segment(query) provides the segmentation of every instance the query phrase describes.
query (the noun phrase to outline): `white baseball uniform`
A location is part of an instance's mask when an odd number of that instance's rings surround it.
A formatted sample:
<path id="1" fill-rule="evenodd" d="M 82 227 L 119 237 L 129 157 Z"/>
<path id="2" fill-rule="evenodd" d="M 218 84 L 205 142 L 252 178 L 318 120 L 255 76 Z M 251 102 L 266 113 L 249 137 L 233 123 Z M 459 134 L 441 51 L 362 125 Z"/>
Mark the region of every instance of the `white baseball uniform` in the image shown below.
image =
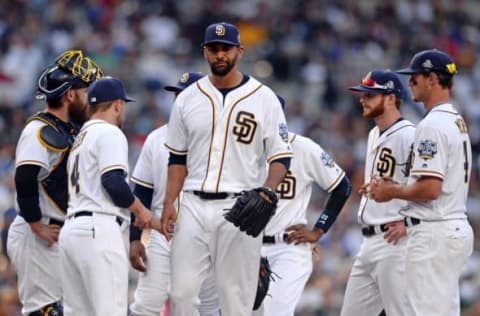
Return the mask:
<path id="1" fill-rule="evenodd" d="M 59 242 L 60 252 L 60 271 L 64 294 L 64 315 L 97 315 L 124 316 L 127 311 L 128 272 L 129 264 L 124 240 L 119 222 L 129 220 L 129 212 L 114 205 L 111 199 L 102 186 L 101 175 L 111 170 L 121 169 L 128 175 L 128 145 L 126 137 L 118 127 L 97 118 L 85 123 L 75 141 L 68 161 L 69 187 L 70 198 L 66 222 L 60 234 Z M 86 212 L 91 212 L 89 216 L 83 216 Z"/>
<path id="2" fill-rule="evenodd" d="M 159 316 L 170 294 L 170 242 L 159 232 L 152 229 L 146 251 L 147 260 L 146 265 L 147 269 L 146 273 L 140 273 L 137 287 L 134 296 L 134 301 L 130 306 L 131 315 L 152 316 Z M 160 217 L 162 212 L 167 178 L 169 153 L 164 144 L 167 131 L 167 124 L 150 133 L 145 141 L 131 178 L 132 182 L 153 189 L 151 209 L 156 217 Z M 210 316 L 219 315 L 219 305 L 212 272 L 204 283 L 200 292 L 200 302 L 199 311 L 201 316 Z"/>
<path id="3" fill-rule="evenodd" d="M 341 316 L 367 316 L 378 315 L 383 308 L 387 315 L 395 316 L 403 315 L 405 292 L 404 274 L 405 270 L 406 238 L 401 239 L 396 245 L 388 243 L 384 238 L 380 225 L 399 220 L 403 220 L 403 216 L 399 213 L 400 209 L 406 205 L 406 201 L 397 199 L 382 203 L 377 203 L 367 195 L 363 195 L 358 212 L 358 221 L 364 227 L 373 227 L 375 234 L 368 236 L 364 236 L 360 250 L 352 267 L 345 294 L 341 312 Z M 405 184 L 408 178 L 410 156 L 412 145 L 414 140 L 415 126 L 407 120 L 401 119 L 387 129 L 381 132 L 377 126 L 370 131 L 368 136 L 365 169 L 365 183 L 370 183 L 372 176 L 387 176 L 392 177 L 394 181 Z"/>
<path id="4" fill-rule="evenodd" d="M 272 90 L 251 77 L 243 84 L 228 92 L 225 96 L 211 84 L 208 75 L 184 90 L 176 99 L 169 123 L 166 145 L 173 154 L 187 155 L 188 174 L 183 185 L 184 192 L 172 244 L 171 258 L 173 311 L 175 316 L 190 316 L 197 315 L 196 309 L 198 292 L 209 271 L 213 269 L 222 315 L 251 315 L 256 291 L 262 238 L 253 238 L 240 231 L 224 219 L 225 210 L 231 208 L 235 201 L 234 193 L 262 186 L 264 179 L 259 171 L 265 169 L 265 156 L 268 161 L 292 156 L 288 140 L 288 130 L 280 103 Z M 226 192 L 214 199 L 202 199 L 197 191 L 213 193 Z"/>
<path id="5" fill-rule="evenodd" d="M 36 236 L 22 216 L 17 216 L 9 228 L 7 244 L 8 255 L 15 267 L 18 277 L 18 287 L 20 300 L 22 304 L 22 314 L 26 315 L 61 299 L 61 290 L 60 277 L 58 273 L 58 247 L 56 243 L 49 247 L 46 242 Z M 16 168 L 22 165 L 36 165 L 41 167 L 38 177 L 39 206 L 42 213 L 42 222 L 48 224 L 52 218 L 63 223 L 65 213 L 48 194 L 40 182 L 51 175 L 62 162 L 68 152 L 49 150 L 39 139 L 39 131 L 46 123 L 39 120 L 32 120 L 26 125 L 21 134 L 16 149 Z"/>
<path id="6" fill-rule="evenodd" d="M 440 195 L 437 199 L 422 203 L 409 202 L 402 215 L 420 219 L 421 223 L 408 230 L 408 239 L 405 276 L 408 285 L 407 300 L 405 315 L 420 316 L 444 316 L 460 315 L 459 300 L 459 279 L 461 271 L 473 248 L 473 232 L 466 215 L 466 206 L 472 161 L 471 145 L 465 121 L 453 105 L 448 103 L 438 105 L 431 109 L 417 127 L 414 146 L 414 159 L 408 183 L 412 183 L 422 176 L 430 176 L 442 179 L 442 187 Z"/>
<path id="7" fill-rule="evenodd" d="M 305 243 L 296 245 L 283 242 L 283 236 L 287 227 L 298 224 L 307 224 L 306 212 L 311 196 L 313 183 L 318 184 L 323 190 L 330 192 L 339 184 L 345 175 L 344 171 L 334 162 L 323 148 L 308 138 L 297 134 L 290 133 L 289 138 L 295 158 L 291 162 L 289 170 L 282 183 L 278 186 L 276 191 L 279 196 L 279 203 L 275 214 L 265 229 L 265 235 L 275 236 L 276 242 L 272 244 L 263 244 L 261 251 L 263 257 L 267 257 L 270 263 L 272 271 L 277 275 L 274 282 L 270 283 L 268 294 L 265 298 L 262 306 L 254 315 L 275 316 L 293 316 L 298 302 L 312 270 L 312 263 L 311 244 Z"/>

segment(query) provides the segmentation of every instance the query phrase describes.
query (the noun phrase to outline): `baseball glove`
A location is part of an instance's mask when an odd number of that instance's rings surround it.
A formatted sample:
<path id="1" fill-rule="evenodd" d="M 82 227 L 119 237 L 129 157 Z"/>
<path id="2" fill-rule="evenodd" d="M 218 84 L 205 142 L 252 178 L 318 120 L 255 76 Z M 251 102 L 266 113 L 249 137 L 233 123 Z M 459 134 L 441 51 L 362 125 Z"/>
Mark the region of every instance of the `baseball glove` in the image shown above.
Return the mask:
<path id="1" fill-rule="evenodd" d="M 271 268 L 267 257 L 261 257 L 259 273 L 259 277 L 257 286 L 257 290 L 254 305 L 253 310 L 257 310 L 261 305 L 268 292 L 272 274 Z"/>
<path id="2" fill-rule="evenodd" d="M 256 237 L 261 233 L 275 212 L 277 205 L 278 199 L 275 193 L 267 188 L 262 187 L 251 190 L 242 192 L 231 209 L 224 214 L 225 219 L 233 224 L 248 235 Z M 268 200 L 261 196 L 261 191 L 270 199 Z"/>

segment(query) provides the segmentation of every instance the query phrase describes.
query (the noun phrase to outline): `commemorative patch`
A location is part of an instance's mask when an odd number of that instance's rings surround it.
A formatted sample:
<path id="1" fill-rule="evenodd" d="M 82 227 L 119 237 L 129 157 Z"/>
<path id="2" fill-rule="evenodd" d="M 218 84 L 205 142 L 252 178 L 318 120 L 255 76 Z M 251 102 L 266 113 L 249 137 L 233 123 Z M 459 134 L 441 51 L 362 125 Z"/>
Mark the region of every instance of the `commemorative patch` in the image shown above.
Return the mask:
<path id="1" fill-rule="evenodd" d="M 280 123 L 279 126 L 279 134 L 282 139 L 284 142 L 288 142 L 288 128 L 286 124 L 284 123 Z"/>
<path id="2" fill-rule="evenodd" d="M 437 144 L 431 140 L 426 139 L 428 140 L 421 140 L 419 144 L 417 150 L 419 157 L 423 159 L 424 160 L 429 160 L 433 158 L 437 152 Z"/>
<path id="3" fill-rule="evenodd" d="M 330 167 L 334 167 L 335 164 L 333 160 L 328 153 L 324 152 L 322 152 L 321 156 L 321 160 L 325 166 Z"/>

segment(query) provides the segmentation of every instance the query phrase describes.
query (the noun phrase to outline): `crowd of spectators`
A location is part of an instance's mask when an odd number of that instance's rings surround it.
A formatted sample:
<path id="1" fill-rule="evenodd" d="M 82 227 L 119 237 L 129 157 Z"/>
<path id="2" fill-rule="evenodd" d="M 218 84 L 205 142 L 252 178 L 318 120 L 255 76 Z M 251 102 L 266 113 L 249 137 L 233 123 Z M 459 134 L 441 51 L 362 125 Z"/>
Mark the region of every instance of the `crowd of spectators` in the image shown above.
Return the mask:
<path id="1" fill-rule="evenodd" d="M 476 234 L 475 251 L 464 272 L 461 281 L 462 315 L 480 315 L 480 192 L 479 172 L 480 136 L 480 63 L 477 57 L 480 50 L 480 3 L 475 0 L 249 0 L 158 0 L 0 0 L 0 212 L 3 218 L 2 241 L 5 246 L 6 227 L 15 215 L 13 178 L 15 145 L 26 118 L 44 105 L 35 99 L 36 81 L 41 70 L 65 49 L 82 49 L 100 65 L 106 74 L 121 78 L 138 101 L 128 107 L 125 130 L 129 140 L 131 161 L 134 163 L 147 133 L 167 121 L 173 97 L 162 90 L 164 85 L 174 83 L 183 72 L 194 71 L 208 72 L 200 48 L 205 27 L 212 22 L 227 21 L 238 24 L 246 50 L 240 69 L 267 83 L 287 99 L 287 117 L 290 130 L 311 137 L 327 149 L 352 180 L 356 190 L 363 182 L 363 170 L 367 132 L 372 125 L 362 119 L 358 98 L 347 91 L 347 87 L 357 83 L 370 70 L 376 68 L 396 69 L 407 65 L 414 52 L 424 49 L 439 48 L 452 55 L 459 70 L 453 89 L 455 102 L 468 120 L 473 147 L 474 159 L 469 202 L 469 217 Z M 298 308 L 298 316 L 338 315 L 349 271 L 362 237 L 355 218 L 360 196 L 354 192 L 331 232 L 323 238 L 314 251 L 315 268 Z M 0 316 L 19 315 L 14 274 L 4 254 L 0 259 Z M 424 113 L 421 105 L 408 101 L 402 107 L 403 116 L 417 123 Z M 326 195 L 317 189 L 314 193 L 309 212 L 312 222 L 317 219 Z"/>

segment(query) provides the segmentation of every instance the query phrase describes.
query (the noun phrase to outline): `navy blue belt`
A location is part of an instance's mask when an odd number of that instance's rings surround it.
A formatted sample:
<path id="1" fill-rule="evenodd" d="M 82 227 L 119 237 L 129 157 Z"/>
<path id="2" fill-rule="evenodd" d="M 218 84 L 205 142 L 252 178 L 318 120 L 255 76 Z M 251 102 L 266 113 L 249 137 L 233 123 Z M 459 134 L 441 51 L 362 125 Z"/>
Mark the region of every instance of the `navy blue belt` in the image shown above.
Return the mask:
<path id="1" fill-rule="evenodd" d="M 274 244 L 278 242 L 281 242 L 276 240 L 275 236 L 271 235 L 264 235 L 262 240 L 263 242 L 263 244 Z M 282 237 L 282 242 L 286 242 L 288 237 L 288 234 L 286 233 L 284 233 Z"/>
<path id="2" fill-rule="evenodd" d="M 74 218 L 84 216 L 93 216 L 93 212 L 89 211 L 82 211 L 75 213 L 72 217 Z M 116 222 L 117 222 L 119 226 L 121 226 L 123 222 L 123 219 L 117 216 L 116 217 Z"/>
<path id="3" fill-rule="evenodd" d="M 379 233 L 387 231 L 387 224 L 382 224 L 380 225 L 371 225 L 362 227 L 362 235 L 367 237 L 372 236 Z M 417 225 L 421 222 L 421 220 L 413 217 L 405 217 L 403 220 L 405 224 L 405 226 L 409 227 Z"/>
<path id="4" fill-rule="evenodd" d="M 53 218 L 50 218 L 48 224 L 51 225 L 51 224 L 60 226 L 61 228 L 64 224 L 64 222 Z"/>
<path id="5" fill-rule="evenodd" d="M 217 193 L 211 192 L 197 191 L 193 191 L 194 194 L 202 199 L 209 200 L 216 200 L 237 197 L 242 194 L 239 193 L 221 192 L 215 192 Z"/>

